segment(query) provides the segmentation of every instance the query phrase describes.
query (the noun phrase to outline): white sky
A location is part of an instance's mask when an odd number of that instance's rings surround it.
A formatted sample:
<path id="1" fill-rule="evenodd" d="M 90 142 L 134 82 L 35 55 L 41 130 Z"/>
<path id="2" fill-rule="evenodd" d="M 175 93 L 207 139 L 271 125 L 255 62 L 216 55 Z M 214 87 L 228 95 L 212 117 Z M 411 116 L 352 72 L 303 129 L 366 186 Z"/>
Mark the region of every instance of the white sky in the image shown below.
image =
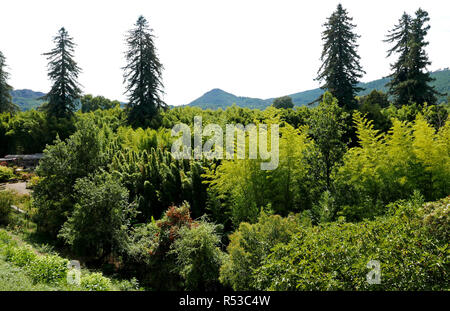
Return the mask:
<path id="1" fill-rule="evenodd" d="M 331 0 L 302 1 L 298 0 L 129 0 L 125 1 L 105 0 L 28 0 L 2 0 L 0 15 L 0 49 L 6 57 L 11 75 L 10 84 L 16 89 L 28 88 L 37 91 L 47 92 L 51 86 L 47 76 L 45 56 L 40 55 L 52 49 L 52 38 L 63 25 L 77 44 L 75 54 L 76 60 L 83 71 L 80 77 L 84 92 L 125 101 L 121 67 L 125 65 L 123 55 L 125 50 L 124 37 L 141 13 L 146 17 L 157 38 L 156 43 L 160 58 L 165 68 L 163 75 L 166 93 L 165 100 L 170 105 L 186 104 L 213 88 L 220 88 L 237 95 L 263 98 L 276 97 L 318 87 L 318 83 L 313 80 L 320 65 L 319 59 L 321 51 L 321 26 L 336 7 L 339 1 Z M 359 51 L 366 74 L 361 81 L 377 79 L 389 73 L 389 61 L 385 59 L 388 46 L 382 42 L 386 33 L 396 23 L 405 10 L 412 15 L 419 6 L 428 11 L 431 19 L 428 53 L 432 62 L 431 70 L 450 66 L 450 0 L 380 0 L 374 1 L 342 0 L 343 7 L 347 9 L 357 25 L 356 31 L 361 35 Z"/>

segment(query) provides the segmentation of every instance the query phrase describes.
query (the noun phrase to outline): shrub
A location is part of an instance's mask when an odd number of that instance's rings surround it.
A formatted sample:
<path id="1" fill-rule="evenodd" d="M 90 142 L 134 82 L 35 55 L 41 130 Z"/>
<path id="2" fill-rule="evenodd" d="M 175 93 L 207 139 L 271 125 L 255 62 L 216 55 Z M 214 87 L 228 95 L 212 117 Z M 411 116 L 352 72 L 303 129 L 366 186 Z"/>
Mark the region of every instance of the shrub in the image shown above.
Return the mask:
<path id="1" fill-rule="evenodd" d="M 27 189 L 31 189 L 35 188 L 38 183 L 39 183 L 40 179 L 38 176 L 33 176 L 28 182 L 26 186 Z"/>
<path id="2" fill-rule="evenodd" d="M 230 243 L 227 248 L 228 256 L 225 260 L 220 271 L 220 281 L 225 285 L 231 286 L 235 290 L 255 290 L 253 270 L 259 267 L 266 256 L 268 256 L 272 248 L 279 243 L 288 243 L 293 233 L 298 230 L 299 224 L 294 217 L 283 218 L 277 215 L 268 215 L 262 212 L 257 223 L 253 224 L 245 223 L 241 223 L 238 230 L 230 236 Z"/>
<path id="3" fill-rule="evenodd" d="M 185 289 L 190 290 L 210 290 L 218 287 L 219 271 L 224 255 L 218 246 L 220 243 L 220 237 L 218 233 L 219 226 L 203 221 L 192 224 L 191 228 L 186 227 L 182 227 L 179 232 L 179 237 L 174 243 L 171 251 L 176 257 L 176 264 L 175 269 L 185 281 Z"/>
<path id="4" fill-rule="evenodd" d="M 4 230 L 1 230 L 0 228 L 0 243 L 3 244 L 9 244 L 11 240 L 11 238 L 9 234 Z"/>
<path id="5" fill-rule="evenodd" d="M 9 192 L 5 191 L 0 191 L 0 224 L 6 225 L 9 221 L 9 219 L 11 212 L 11 205 L 13 205 L 14 201 L 13 195 Z"/>
<path id="6" fill-rule="evenodd" d="M 81 280 L 81 284 L 80 284 L 82 289 L 90 291 L 108 291 L 113 289 L 111 281 L 107 278 L 102 275 L 102 273 L 91 273 L 86 275 L 82 275 Z"/>
<path id="7" fill-rule="evenodd" d="M 443 236 L 431 239 L 427 229 L 423 225 L 424 215 L 417 205 L 409 202 L 401 202 L 391 206 L 390 215 L 357 223 L 336 222 L 303 229 L 287 244 L 279 244 L 263 262 L 261 266 L 254 270 L 255 287 L 262 290 L 433 290 L 449 288 L 449 268 L 447 256 L 448 240 L 443 240 Z M 365 280 L 370 270 L 367 265 L 370 260 L 380 261 L 381 284 L 370 284 Z"/>
<path id="8" fill-rule="evenodd" d="M 121 291 L 136 291 L 140 290 L 140 286 L 138 281 L 137 279 L 133 277 L 131 280 L 124 280 L 116 281 L 112 284 L 116 287 Z"/>
<path id="9" fill-rule="evenodd" d="M 14 177 L 14 173 L 13 169 L 8 167 L 2 166 L 0 166 L 0 182 L 5 182 L 13 178 Z"/>
<path id="10" fill-rule="evenodd" d="M 439 240 L 444 241 L 450 241 L 450 196 L 449 196 L 439 201 L 426 203 L 423 208 L 424 215 L 423 219 L 423 223 L 426 228 L 430 234 Z"/>
<path id="11" fill-rule="evenodd" d="M 102 258 L 112 253 L 116 254 L 125 249 L 128 241 L 127 231 L 134 211 L 128 202 L 128 191 L 115 179 L 110 174 L 105 174 L 79 179 L 74 187 L 75 191 L 75 199 L 76 203 L 72 214 L 61 230 L 59 236 L 63 238 L 67 244 L 71 245 L 73 250 L 82 255 L 87 255 L 94 258 Z"/>
<path id="12" fill-rule="evenodd" d="M 5 253 L 6 261 L 12 262 L 15 265 L 21 267 L 25 267 L 29 265 L 35 260 L 37 256 L 30 247 L 24 246 L 18 247 L 14 245 L 10 244 L 6 247 Z"/>
<path id="13" fill-rule="evenodd" d="M 28 267 L 28 271 L 30 276 L 34 282 L 38 283 L 42 283 L 55 284 L 65 280 L 67 276 L 68 267 L 68 260 L 60 257 L 56 255 L 49 255 L 45 256 L 39 256 L 32 260 Z"/>
<path id="14" fill-rule="evenodd" d="M 183 288 L 182 279 L 177 271 L 176 255 L 170 252 L 174 243 L 180 236 L 180 230 L 185 227 L 191 228 L 193 221 L 190 215 L 190 206 L 186 203 L 179 207 L 172 206 L 166 211 L 161 219 L 144 225 L 135 227 L 132 233 L 132 240 L 128 255 L 130 259 L 129 265 L 135 266 L 140 279 L 144 284 L 151 285 L 153 289 L 164 290 L 180 290 Z"/>

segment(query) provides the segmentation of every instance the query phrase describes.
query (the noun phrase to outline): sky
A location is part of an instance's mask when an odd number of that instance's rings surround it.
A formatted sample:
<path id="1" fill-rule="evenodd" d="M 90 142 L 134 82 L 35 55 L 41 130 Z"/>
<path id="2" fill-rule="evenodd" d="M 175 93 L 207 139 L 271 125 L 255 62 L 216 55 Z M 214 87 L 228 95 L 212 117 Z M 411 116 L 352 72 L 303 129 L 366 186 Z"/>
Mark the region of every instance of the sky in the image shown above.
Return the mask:
<path id="1" fill-rule="evenodd" d="M 126 101 L 122 67 L 125 66 L 125 35 L 133 26 L 140 14 L 145 16 L 154 32 L 156 46 L 160 60 L 164 66 L 163 77 L 165 88 L 164 100 L 170 105 L 180 105 L 187 104 L 213 88 L 219 88 L 239 96 L 269 98 L 281 96 L 319 87 L 319 82 L 314 80 L 320 63 L 322 25 L 335 9 L 339 1 L 329 0 L 312 1 L 288 0 L 121 0 L 16 0 L 2 1 L 0 23 L 0 49 L 7 59 L 8 69 L 11 75 L 9 82 L 16 90 L 25 88 L 45 92 L 49 91 L 51 84 L 47 77 L 46 57 L 41 54 L 51 50 L 53 46 L 52 40 L 60 27 L 65 27 L 76 43 L 75 59 L 83 71 L 79 78 L 85 94 L 101 95 L 111 99 Z M 363 83 L 389 75 L 389 64 L 396 59 L 386 59 L 387 44 L 382 42 L 389 29 L 395 25 L 404 11 L 412 14 L 420 7 L 429 12 L 431 28 L 427 38 L 430 43 L 427 49 L 432 64 L 430 70 L 450 67 L 450 0 L 379 0 L 375 1 L 343 0 L 341 2 L 357 24 L 356 31 L 362 37 L 358 40 L 362 66 L 367 73 L 362 79 Z"/>

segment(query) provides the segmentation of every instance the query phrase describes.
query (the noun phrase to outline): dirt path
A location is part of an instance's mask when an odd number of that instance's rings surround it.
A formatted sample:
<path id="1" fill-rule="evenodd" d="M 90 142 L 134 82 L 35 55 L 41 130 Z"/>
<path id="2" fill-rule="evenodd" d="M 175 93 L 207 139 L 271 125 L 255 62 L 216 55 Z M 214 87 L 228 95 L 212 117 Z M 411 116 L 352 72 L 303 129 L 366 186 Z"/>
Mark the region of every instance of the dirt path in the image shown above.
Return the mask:
<path id="1" fill-rule="evenodd" d="M 6 188 L 4 189 L 7 190 L 11 190 L 15 191 L 20 194 L 31 194 L 31 190 L 27 189 L 26 188 L 26 182 L 20 182 L 18 183 L 12 183 L 4 185 L 1 186 Z"/>

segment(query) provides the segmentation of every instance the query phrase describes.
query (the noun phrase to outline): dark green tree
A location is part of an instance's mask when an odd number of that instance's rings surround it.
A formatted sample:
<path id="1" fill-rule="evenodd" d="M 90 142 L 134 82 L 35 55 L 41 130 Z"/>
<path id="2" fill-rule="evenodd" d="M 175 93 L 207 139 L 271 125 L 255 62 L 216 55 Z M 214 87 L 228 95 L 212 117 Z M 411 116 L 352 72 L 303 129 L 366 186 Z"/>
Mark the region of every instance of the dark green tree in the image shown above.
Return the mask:
<path id="1" fill-rule="evenodd" d="M 81 96 L 80 84 L 76 81 L 81 70 L 77 65 L 73 58 L 74 46 L 73 40 L 63 26 L 60 30 L 58 34 L 53 40 L 56 46 L 49 52 L 44 54 L 49 61 L 48 66 L 49 69 L 48 74 L 49 78 L 54 82 L 50 92 L 43 97 L 49 102 L 43 108 L 49 115 L 57 117 L 68 117 L 72 116 L 73 112 L 76 108 L 76 104 Z"/>
<path id="2" fill-rule="evenodd" d="M 421 106 L 425 101 L 429 104 L 434 104 L 438 101 L 436 95 L 440 95 L 429 83 L 433 81 L 429 73 L 425 68 L 431 64 L 428 58 L 425 48 L 429 43 L 424 39 L 430 27 L 428 24 L 429 18 L 427 12 L 420 9 L 416 11 L 414 19 L 405 12 L 399 21 L 389 33 L 385 42 L 395 44 L 392 48 L 388 50 L 388 58 L 393 54 L 398 54 L 398 58 L 396 62 L 391 65 L 392 74 L 388 77 L 392 78 L 387 84 L 388 90 L 388 94 L 394 98 L 394 104 L 398 107 L 409 104 L 416 103 Z"/>
<path id="3" fill-rule="evenodd" d="M 13 113 L 18 110 L 18 106 L 12 103 L 11 94 L 12 88 L 7 81 L 9 77 L 9 73 L 5 70 L 6 64 L 6 59 L 0 50 L 0 113 L 7 112 Z"/>
<path id="4" fill-rule="evenodd" d="M 311 114 L 309 124 L 310 125 L 309 132 L 315 143 L 314 147 L 310 152 L 308 157 L 310 164 L 310 176 L 314 178 L 323 190 L 330 190 L 331 184 L 331 175 L 333 168 L 341 162 L 342 158 L 346 151 L 346 146 L 344 139 L 346 132 L 346 121 L 348 114 L 343 108 L 339 107 L 334 97 L 327 91 L 323 96 L 323 100 L 315 110 Z"/>
<path id="5" fill-rule="evenodd" d="M 427 12 L 419 8 L 416 12 L 414 20 L 412 21 L 411 30 L 411 38 L 409 43 L 410 47 L 408 62 L 409 69 L 409 79 L 411 86 L 410 102 L 418 103 L 417 104 L 422 106 L 425 102 L 432 105 L 436 104 L 437 100 L 436 95 L 443 95 L 436 91 L 429 83 L 435 80 L 431 77 L 429 72 L 425 68 L 431 64 L 424 48 L 430 43 L 424 40 L 431 26 L 427 24 L 430 19 Z"/>
<path id="6" fill-rule="evenodd" d="M 286 109 L 289 108 L 293 108 L 294 106 L 293 101 L 292 103 L 292 98 L 288 96 L 284 96 L 279 98 L 274 99 L 273 104 L 274 107 L 277 108 L 282 108 Z"/>
<path id="7" fill-rule="evenodd" d="M 128 47 L 126 54 L 127 64 L 124 68 L 124 81 L 127 85 L 126 91 L 129 95 L 129 101 L 127 105 L 129 123 L 134 126 L 149 126 L 151 121 L 159 112 L 161 108 L 165 109 L 167 105 L 161 98 L 161 94 L 163 93 L 162 72 L 163 67 L 158 58 L 155 46 L 153 41 L 154 37 L 146 19 L 141 15 L 137 21 L 134 28 L 130 30 L 126 40 Z"/>
<path id="8" fill-rule="evenodd" d="M 347 12 L 340 3 L 334 13 L 330 16 L 325 24 L 325 31 L 322 32 L 322 39 L 324 43 L 321 58 L 322 64 L 319 70 L 316 80 L 326 82 L 320 88 L 330 91 L 334 97 L 338 99 L 339 106 L 349 109 L 353 109 L 357 107 L 357 102 L 355 98 L 356 93 L 363 89 L 356 87 L 364 72 L 359 62 L 360 58 L 357 52 L 358 46 L 356 42 L 359 36 L 352 30 L 357 26 L 351 23 L 353 18 L 349 17 Z"/>
<path id="9" fill-rule="evenodd" d="M 391 79 L 386 85 L 388 88 L 388 94 L 394 98 L 394 103 L 396 106 L 400 106 L 408 104 L 410 92 L 408 90 L 410 87 L 407 82 L 408 76 L 408 68 L 407 63 L 409 52 L 409 45 L 411 22 L 411 18 L 405 11 L 397 25 L 395 25 L 393 29 L 389 31 L 387 38 L 384 42 L 396 44 L 390 49 L 389 48 L 387 57 L 389 57 L 393 54 L 399 54 L 397 61 L 391 65 L 391 70 L 394 72 L 389 76 Z"/>
<path id="10" fill-rule="evenodd" d="M 81 111 L 84 113 L 94 111 L 99 109 L 102 110 L 106 110 L 111 109 L 117 106 L 120 106 L 120 102 L 116 100 L 113 101 L 106 98 L 102 96 L 95 96 L 95 97 L 90 94 L 86 94 L 88 95 L 84 95 L 81 99 Z"/>
<path id="11" fill-rule="evenodd" d="M 359 98 L 358 108 L 360 112 L 368 118 L 368 119 L 373 120 L 374 127 L 386 133 L 392 125 L 388 118 L 382 113 L 382 109 L 389 107 L 389 102 L 387 94 L 377 90 L 373 90 L 368 94 Z"/>

